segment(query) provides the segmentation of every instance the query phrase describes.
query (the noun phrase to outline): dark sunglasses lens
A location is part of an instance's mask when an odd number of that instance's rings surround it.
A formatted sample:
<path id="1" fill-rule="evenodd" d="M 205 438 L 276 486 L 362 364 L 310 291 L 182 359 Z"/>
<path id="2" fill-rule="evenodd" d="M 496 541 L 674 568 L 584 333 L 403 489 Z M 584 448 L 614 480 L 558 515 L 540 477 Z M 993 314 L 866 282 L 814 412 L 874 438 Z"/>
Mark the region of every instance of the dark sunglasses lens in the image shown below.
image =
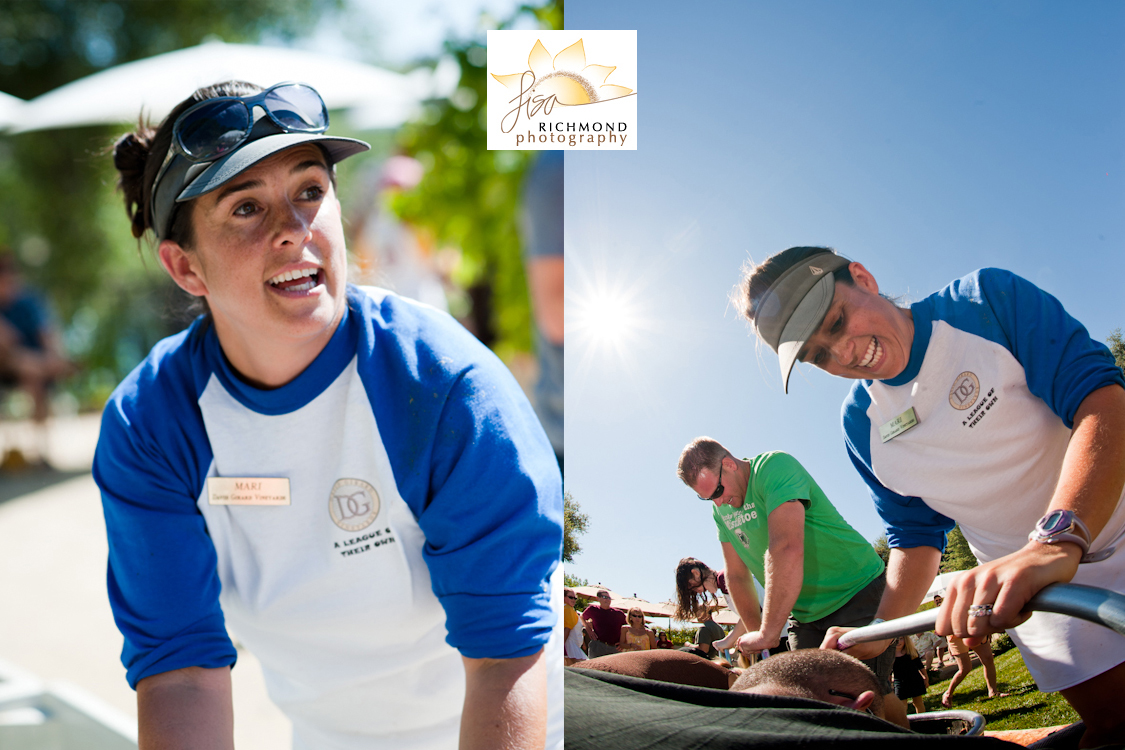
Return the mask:
<path id="1" fill-rule="evenodd" d="M 242 102 L 235 100 L 225 100 L 201 107 L 187 114 L 180 122 L 178 137 L 181 148 L 192 158 L 205 161 L 217 158 L 237 147 L 248 136 L 252 124 L 248 109 Z"/>
<path id="2" fill-rule="evenodd" d="M 266 93 L 264 105 L 281 126 L 290 132 L 320 132 L 328 128 L 328 113 L 323 101 L 316 91 L 306 86 L 294 84 L 276 88 Z"/>

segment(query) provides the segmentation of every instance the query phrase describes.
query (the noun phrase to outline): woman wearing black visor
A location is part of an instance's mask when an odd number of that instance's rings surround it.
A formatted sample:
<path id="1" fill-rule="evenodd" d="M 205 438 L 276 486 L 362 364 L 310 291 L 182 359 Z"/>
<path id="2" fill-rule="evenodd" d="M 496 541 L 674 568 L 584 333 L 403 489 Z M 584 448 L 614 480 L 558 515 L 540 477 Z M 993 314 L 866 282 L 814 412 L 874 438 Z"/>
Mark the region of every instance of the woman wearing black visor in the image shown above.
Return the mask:
<path id="1" fill-rule="evenodd" d="M 106 407 L 94 469 L 103 497 L 109 540 L 109 594 L 124 639 L 123 662 L 138 695 L 141 747 L 232 747 L 230 668 L 237 659 L 226 626 L 261 660 L 271 697 L 293 721 L 295 748 L 543 748 L 548 725 L 548 671 L 562 659 L 542 656 L 554 629 L 562 530 L 561 482 L 552 450 L 520 388 L 500 361 L 448 316 L 380 289 L 350 287 L 334 164 L 369 147 L 361 141 L 327 135 L 328 111 L 314 88 L 289 82 L 267 89 L 234 81 L 199 90 L 155 129 L 142 128 L 119 139 L 114 155 L 135 237 L 154 234 L 160 262 L 176 284 L 208 307 L 187 330 L 160 343 L 117 389 Z"/>

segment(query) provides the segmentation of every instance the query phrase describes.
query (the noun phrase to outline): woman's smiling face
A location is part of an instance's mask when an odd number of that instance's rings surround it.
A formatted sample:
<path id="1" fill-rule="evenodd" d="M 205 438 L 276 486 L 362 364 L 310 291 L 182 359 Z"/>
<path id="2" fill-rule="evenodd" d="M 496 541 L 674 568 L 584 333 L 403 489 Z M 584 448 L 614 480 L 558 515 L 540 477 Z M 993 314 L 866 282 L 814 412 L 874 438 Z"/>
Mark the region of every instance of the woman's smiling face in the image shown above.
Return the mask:
<path id="1" fill-rule="evenodd" d="M 346 250 L 339 207 L 325 157 L 318 146 L 305 144 L 282 151 L 237 175 L 224 186 L 195 200 L 192 207 L 193 247 L 185 249 L 167 241 L 161 245 L 161 260 L 179 285 L 193 295 L 206 297 L 224 353 L 240 372 L 252 380 L 258 380 L 253 363 L 286 345 L 319 352 L 331 337 L 346 305 Z"/>
<path id="2" fill-rule="evenodd" d="M 836 283 L 833 301 L 817 331 L 807 340 L 798 357 L 800 361 L 810 363 L 832 375 L 846 378 L 882 380 L 896 377 L 907 367 L 913 340 L 913 323 L 909 311 L 901 309 L 879 295 L 878 286 L 871 274 L 860 264 L 852 262 L 849 267 L 854 284 Z"/>

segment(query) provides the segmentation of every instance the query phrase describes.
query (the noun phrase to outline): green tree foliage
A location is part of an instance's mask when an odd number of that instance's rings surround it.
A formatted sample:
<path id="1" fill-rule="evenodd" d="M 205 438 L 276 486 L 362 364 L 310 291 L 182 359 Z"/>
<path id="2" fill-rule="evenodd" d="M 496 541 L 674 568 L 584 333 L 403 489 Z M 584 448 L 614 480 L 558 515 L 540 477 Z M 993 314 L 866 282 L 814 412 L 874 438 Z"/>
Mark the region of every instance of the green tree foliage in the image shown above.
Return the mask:
<path id="1" fill-rule="evenodd" d="M 121 128 L 98 126 L 0 136 L 0 190 L 6 198 L 0 205 L 0 244 L 13 247 L 25 265 L 29 282 L 47 292 L 57 308 L 71 351 L 85 361 L 87 376 L 100 373 L 103 387 L 118 380 L 158 338 L 178 328 L 180 322 L 168 314 L 171 287 L 153 261 L 139 258 L 119 196 L 112 193 L 115 176 L 107 149 Z M 214 36 L 230 42 L 255 41 L 265 34 L 282 41 L 308 32 L 322 13 L 342 7 L 342 0 L 176 0 L 172 2 L 126 0 L 8 0 L 0 13 L 0 91 L 26 100 L 107 67 L 196 44 Z"/>
<path id="2" fill-rule="evenodd" d="M 579 505 L 572 497 L 568 491 L 564 497 L 564 538 L 562 560 L 569 563 L 573 561 L 573 556 L 580 552 L 581 548 L 577 540 L 578 536 L 586 532 L 589 519 L 587 515 L 582 513 Z"/>
<path id="3" fill-rule="evenodd" d="M 889 564 L 890 547 L 886 535 L 884 534 L 877 538 L 873 544 L 876 553 L 884 563 L 885 566 Z"/>
<path id="4" fill-rule="evenodd" d="M 564 573 L 564 586 L 569 588 L 584 586 L 590 585 L 587 579 L 577 577 L 565 572 Z M 589 603 L 589 598 L 579 596 L 575 603 L 575 608 L 576 612 L 582 612 Z"/>
<path id="5" fill-rule="evenodd" d="M 565 572 L 564 573 L 564 586 L 567 587 L 588 586 L 589 584 L 587 579 L 577 577 Z"/>
<path id="6" fill-rule="evenodd" d="M 1122 334 L 1122 330 L 1119 328 L 1113 330 L 1107 340 L 1107 342 L 1118 366 L 1125 374 L 1125 339 Z"/>
<path id="7" fill-rule="evenodd" d="M 446 43 L 447 53 L 455 57 L 462 71 L 458 89 L 450 99 L 431 103 L 422 121 L 404 128 L 399 142 L 403 151 L 419 160 L 426 167 L 426 176 L 418 188 L 397 198 L 394 207 L 397 214 L 414 225 L 428 229 L 438 245 L 459 247 L 463 258 L 457 281 L 468 290 L 471 304 L 452 311 L 468 321 L 478 337 L 504 357 L 530 349 L 532 324 L 521 252 L 518 213 L 522 179 L 535 151 L 488 151 L 486 141 L 486 48 L 475 42 Z M 521 14 L 533 13 L 542 28 L 562 29 L 562 2 L 538 8 L 523 7 Z"/>
<path id="8" fill-rule="evenodd" d="M 948 572 L 971 569 L 979 564 L 969 547 L 958 525 L 947 536 L 946 547 L 941 559 L 940 572 Z"/>

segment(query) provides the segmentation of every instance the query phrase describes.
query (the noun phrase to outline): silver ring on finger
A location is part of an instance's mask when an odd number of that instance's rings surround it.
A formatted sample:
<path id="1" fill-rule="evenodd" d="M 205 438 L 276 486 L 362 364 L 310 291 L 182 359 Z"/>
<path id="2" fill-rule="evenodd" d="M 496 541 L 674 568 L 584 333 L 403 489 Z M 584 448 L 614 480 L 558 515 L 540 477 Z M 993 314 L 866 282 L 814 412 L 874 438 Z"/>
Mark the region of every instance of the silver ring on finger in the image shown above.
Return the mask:
<path id="1" fill-rule="evenodd" d="M 989 617 L 993 611 L 993 604 L 983 604 L 979 605 L 973 604 L 968 609 L 968 615 L 971 617 Z"/>

